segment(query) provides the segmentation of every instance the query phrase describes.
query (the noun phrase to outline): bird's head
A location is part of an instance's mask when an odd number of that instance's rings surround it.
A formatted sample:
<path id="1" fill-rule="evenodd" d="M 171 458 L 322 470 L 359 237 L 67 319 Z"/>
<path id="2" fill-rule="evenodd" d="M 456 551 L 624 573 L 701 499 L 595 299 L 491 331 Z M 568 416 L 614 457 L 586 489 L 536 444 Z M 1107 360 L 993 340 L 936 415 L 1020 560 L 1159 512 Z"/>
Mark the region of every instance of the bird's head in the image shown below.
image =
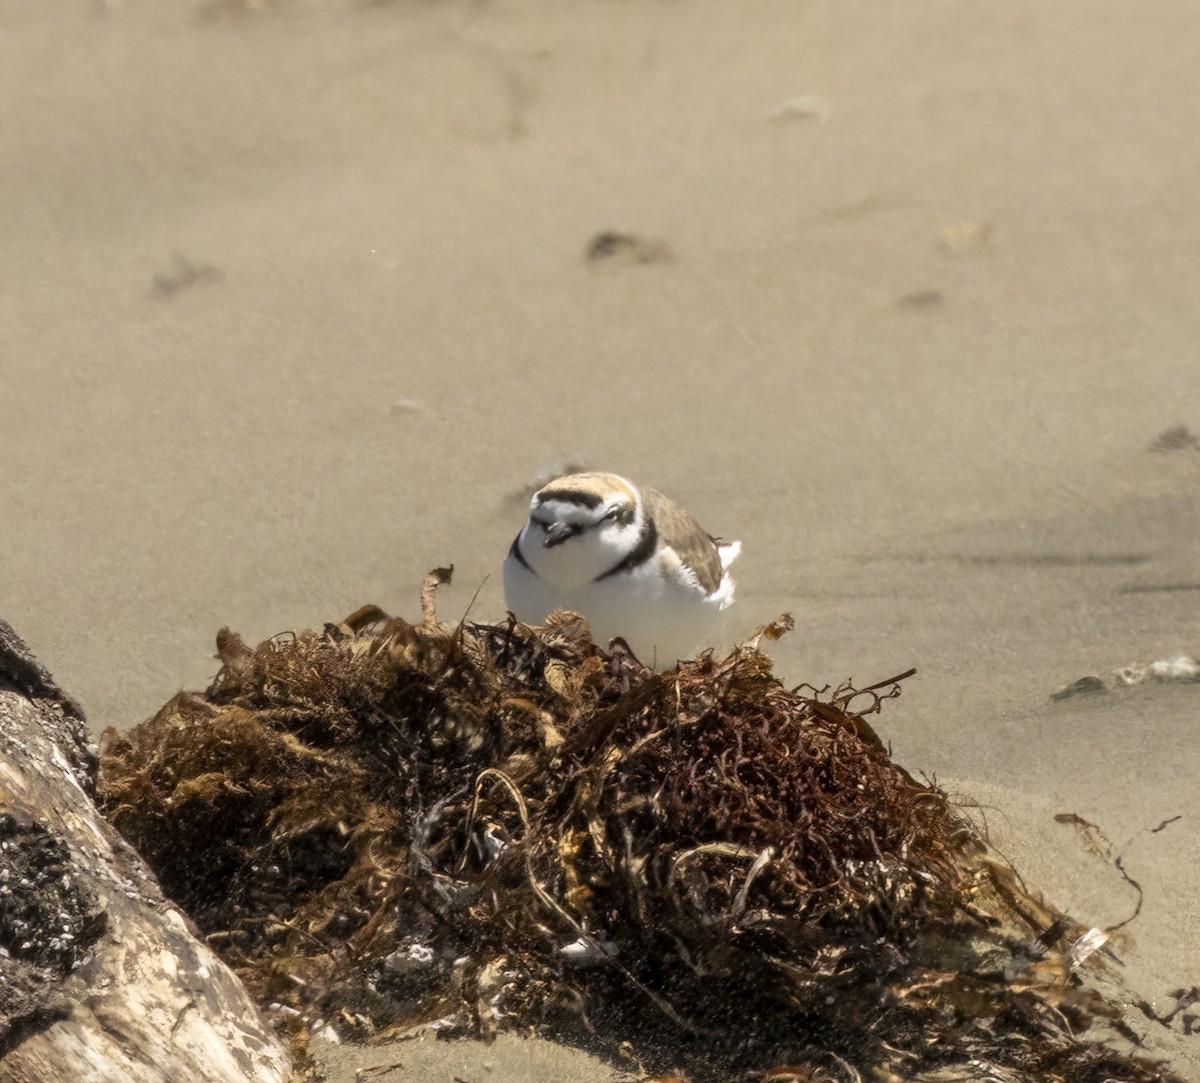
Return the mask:
<path id="1" fill-rule="evenodd" d="M 643 511 L 640 495 L 634 485 L 618 475 L 601 473 L 583 473 L 557 478 L 535 493 L 531 501 L 529 518 L 521 534 L 521 550 L 525 559 L 538 575 L 549 583 L 565 589 L 594 579 L 620 562 L 636 545 L 641 531 Z"/>

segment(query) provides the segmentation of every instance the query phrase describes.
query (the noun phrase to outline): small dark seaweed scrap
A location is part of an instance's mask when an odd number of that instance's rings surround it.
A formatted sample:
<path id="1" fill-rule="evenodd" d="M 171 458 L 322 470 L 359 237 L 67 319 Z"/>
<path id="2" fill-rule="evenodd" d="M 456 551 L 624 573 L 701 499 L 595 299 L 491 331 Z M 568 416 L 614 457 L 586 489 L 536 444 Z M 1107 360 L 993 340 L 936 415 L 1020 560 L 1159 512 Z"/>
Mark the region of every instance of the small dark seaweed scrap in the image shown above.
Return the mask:
<path id="1" fill-rule="evenodd" d="M 1149 443 L 1147 450 L 1158 453 L 1163 453 L 1180 450 L 1193 449 L 1200 446 L 1200 440 L 1184 425 L 1180 424 L 1166 429 L 1161 432 Z"/>
<path id="2" fill-rule="evenodd" d="M 585 251 L 585 260 L 589 262 L 610 261 L 634 264 L 644 264 L 658 262 L 669 257 L 669 249 L 664 242 L 643 238 L 636 235 L 610 230 L 605 230 L 598 233 L 590 240 Z"/>
<path id="3" fill-rule="evenodd" d="M 153 292 L 157 297 L 168 298 L 200 282 L 216 283 L 222 281 L 223 275 L 217 268 L 204 264 L 197 264 L 177 252 L 173 258 L 171 271 L 156 274 L 153 279 Z"/>

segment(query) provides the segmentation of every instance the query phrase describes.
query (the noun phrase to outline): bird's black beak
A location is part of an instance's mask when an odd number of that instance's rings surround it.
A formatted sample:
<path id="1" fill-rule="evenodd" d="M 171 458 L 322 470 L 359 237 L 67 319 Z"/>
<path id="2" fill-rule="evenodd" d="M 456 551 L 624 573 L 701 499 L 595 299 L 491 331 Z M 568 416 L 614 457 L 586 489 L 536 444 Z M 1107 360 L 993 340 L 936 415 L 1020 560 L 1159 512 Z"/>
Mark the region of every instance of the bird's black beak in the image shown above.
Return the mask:
<path id="1" fill-rule="evenodd" d="M 545 548 L 549 548 L 559 545 L 579 533 L 582 528 L 579 525 L 561 522 L 556 522 L 545 526 L 546 537 L 543 543 Z"/>

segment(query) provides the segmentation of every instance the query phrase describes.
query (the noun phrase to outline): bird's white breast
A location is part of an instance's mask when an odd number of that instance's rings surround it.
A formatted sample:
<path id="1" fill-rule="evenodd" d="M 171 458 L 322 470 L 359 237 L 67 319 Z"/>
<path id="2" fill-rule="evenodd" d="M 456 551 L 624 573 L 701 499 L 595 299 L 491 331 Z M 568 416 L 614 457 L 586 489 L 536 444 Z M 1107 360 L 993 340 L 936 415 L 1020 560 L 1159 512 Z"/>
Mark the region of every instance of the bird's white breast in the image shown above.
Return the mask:
<path id="1" fill-rule="evenodd" d="M 606 647 L 615 636 L 623 638 L 638 658 L 646 664 L 667 667 L 692 654 L 698 646 L 715 645 L 722 637 L 722 614 L 732 600 L 733 582 L 726 574 L 719 591 L 707 596 L 668 549 L 653 559 L 628 570 L 599 579 L 591 578 L 560 589 L 539 574 L 533 574 L 511 555 L 505 563 L 505 592 L 511 612 L 524 623 L 541 624 L 554 610 L 565 609 L 580 613 L 587 619 L 596 643 Z M 608 567 L 614 567 L 624 555 L 619 553 Z"/>

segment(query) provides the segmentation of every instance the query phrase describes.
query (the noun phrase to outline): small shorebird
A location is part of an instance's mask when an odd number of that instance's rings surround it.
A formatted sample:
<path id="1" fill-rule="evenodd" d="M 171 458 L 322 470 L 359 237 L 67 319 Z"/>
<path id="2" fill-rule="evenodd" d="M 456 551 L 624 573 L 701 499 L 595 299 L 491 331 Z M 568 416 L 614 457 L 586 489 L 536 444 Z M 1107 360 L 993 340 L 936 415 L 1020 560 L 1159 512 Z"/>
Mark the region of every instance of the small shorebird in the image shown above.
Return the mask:
<path id="1" fill-rule="evenodd" d="M 620 635 L 642 662 L 666 669 L 695 650 L 714 629 L 720 612 L 733 603 L 734 583 L 726 568 L 740 553 L 740 542 L 723 542 L 707 534 L 686 511 L 661 494 L 611 473 L 578 473 L 553 480 L 532 496 L 529 517 L 511 546 L 503 568 L 507 606 L 521 622 L 542 624 L 552 611 L 566 609 L 586 617 L 595 640 L 602 645 Z"/>

